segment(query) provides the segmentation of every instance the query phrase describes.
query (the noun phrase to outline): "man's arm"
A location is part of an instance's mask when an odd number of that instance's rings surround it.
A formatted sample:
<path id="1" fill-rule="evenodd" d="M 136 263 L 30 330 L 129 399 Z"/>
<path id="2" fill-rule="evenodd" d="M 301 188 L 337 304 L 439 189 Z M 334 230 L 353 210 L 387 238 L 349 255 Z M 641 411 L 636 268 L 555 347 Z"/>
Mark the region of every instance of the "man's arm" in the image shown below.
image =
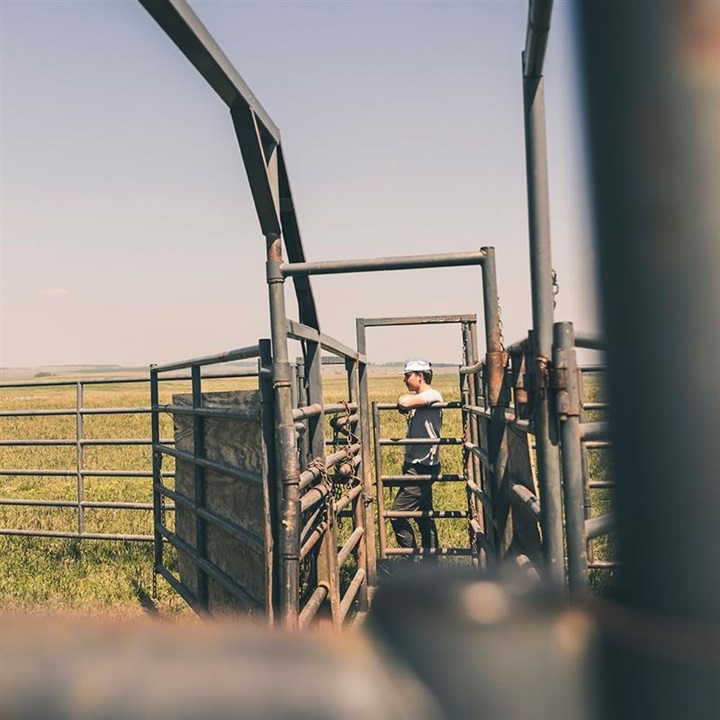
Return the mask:
<path id="1" fill-rule="evenodd" d="M 426 392 L 404 394 L 399 397 L 397 403 L 399 410 L 409 410 L 420 407 L 425 407 L 432 404 L 436 400 L 431 400 L 429 401 L 427 396 Z"/>

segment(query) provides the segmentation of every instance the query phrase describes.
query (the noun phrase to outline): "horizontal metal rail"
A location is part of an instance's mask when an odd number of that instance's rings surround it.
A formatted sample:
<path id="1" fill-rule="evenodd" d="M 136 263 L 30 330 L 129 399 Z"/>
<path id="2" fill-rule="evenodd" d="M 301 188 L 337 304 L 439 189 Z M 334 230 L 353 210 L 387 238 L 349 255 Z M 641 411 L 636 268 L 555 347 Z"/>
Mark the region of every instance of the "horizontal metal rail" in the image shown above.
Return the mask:
<path id="1" fill-rule="evenodd" d="M 336 414 L 349 411 L 356 412 L 358 408 L 356 403 L 341 403 L 323 404 L 316 403 L 311 405 L 293 409 L 293 419 L 297 421 L 319 416 L 321 413 L 326 414 Z"/>
<path id="2" fill-rule="evenodd" d="M 164 486 L 155 484 L 154 489 L 160 494 L 173 500 L 176 506 L 181 506 L 188 509 L 196 516 L 218 527 L 258 553 L 263 554 L 265 550 L 263 539 L 241 526 L 210 509 L 198 506 L 192 499 Z"/>
<path id="3" fill-rule="evenodd" d="M 403 317 L 363 318 L 359 320 L 365 327 L 405 326 L 412 325 L 441 324 L 471 322 L 476 322 L 478 317 L 474 314 L 464 314 L 462 315 L 413 316 Z"/>
<path id="4" fill-rule="evenodd" d="M 389 510 L 385 512 L 385 518 L 430 518 L 453 519 L 461 519 L 469 517 L 469 511 L 465 510 L 442 510 L 420 511 L 395 511 Z"/>
<path id="5" fill-rule="evenodd" d="M 387 555 L 400 555 L 441 556 L 467 556 L 471 555 L 471 548 L 451 548 L 386 548 Z"/>
<path id="6" fill-rule="evenodd" d="M 0 446 L 5 447 L 63 447 L 70 446 L 74 447 L 81 446 L 135 446 L 152 445 L 152 439 L 77 439 L 62 439 L 42 439 L 20 440 L 0 440 Z M 169 438 L 162 441 L 167 444 L 174 443 L 174 438 Z"/>
<path id="7" fill-rule="evenodd" d="M 162 365 L 152 365 L 151 368 L 154 372 L 163 373 L 175 370 L 182 370 L 194 367 L 200 367 L 202 366 L 255 358 L 259 357 L 260 351 L 259 345 L 235 349 L 213 355 L 195 358 Z"/>
<path id="8" fill-rule="evenodd" d="M 30 410 L 0 411 L 0 417 L 31 417 L 64 416 L 107 415 L 130 414 L 148 414 L 152 412 L 152 407 L 118 407 L 114 408 L 87 408 Z"/>
<path id="9" fill-rule="evenodd" d="M 98 509 L 150 510 L 154 507 L 152 503 L 140 503 L 101 501 L 89 501 L 51 500 L 29 499 L 16 499 L 0 498 L 0 506 L 16 506 L 39 507 Z"/>
<path id="10" fill-rule="evenodd" d="M 517 483 L 512 486 L 511 490 L 514 497 L 518 500 L 520 505 L 528 510 L 533 515 L 535 519 L 539 521 L 541 514 L 541 507 L 540 502 L 536 496 L 527 488 L 523 485 Z"/>
<path id="11" fill-rule="evenodd" d="M 574 339 L 575 341 L 575 347 L 579 348 L 603 351 L 605 348 L 605 342 L 602 337 L 588 333 L 575 331 Z"/>
<path id="12" fill-rule="evenodd" d="M 340 450 L 324 458 L 324 467 L 317 465 L 313 465 L 300 474 L 299 483 L 299 489 L 302 490 L 310 485 L 323 474 L 323 471 L 334 467 L 340 462 L 354 458 L 360 451 L 361 447 L 359 443 L 355 443 Z"/>
<path id="13" fill-rule="evenodd" d="M 345 620 L 354 600 L 363 584 L 365 582 L 366 574 L 365 570 L 363 568 L 359 568 L 355 574 L 347 589 L 345 594 L 342 598 L 340 604 L 338 621 L 341 623 Z"/>
<path id="14" fill-rule="evenodd" d="M 152 477 L 152 471 L 125 471 L 91 470 L 87 469 L 79 470 L 33 469 L 0 469 L 0 476 L 28 476 L 67 477 L 105 477 L 128 478 L 148 478 Z M 164 477 L 170 477 L 168 474 Z"/>
<path id="15" fill-rule="evenodd" d="M 363 488 L 360 483 L 352 488 L 335 503 L 335 511 L 336 515 L 343 511 L 345 507 L 346 507 L 362 492 Z"/>
<path id="16" fill-rule="evenodd" d="M 461 409 L 463 406 L 461 402 L 457 401 L 448 401 L 450 402 L 434 403 L 430 406 L 434 409 Z M 393 410 L 398 411 L 398 405 L 395 403 L 375 403 L 378 410 Z"/>
<path id="17" fill-rule="evenodd" d="M 338 566 L 341 567 L 349 557 L 351 553 L 357 546 L 364 535 L 364 528 L 360 526 L 354 530 L 337 555 Z"/>
<path id="18" fill-rule="evenodd" d="M 413 269 L 482 265 L 486 260 L 487 252 L 482 250 L 462 253 L 436 254 L 394 257 L 330 261 L 319 262 L 285 263 L 280 266 L 281 273 L 286 277 L 313 275 L 334 274 Z"/>
<path id="19" fill-rule="evenodd" d="M 0 390 L 5 389 L 31 388 L 36 389 L 42 389 L 48 387 L 75 387 L 80 384 L 84 386 L 101 385 L 134 384 L 151 383 L 150 377 L 142 377 L 91 378 L 33 381 L 0 382 Z M 238 369 L 237 371 L 221 373 L 203 376 L 203 379 L 211 380 L 253 377 L 257 377 L 258 369 Z M 175 375 L 168 377 L 158 378 L 159 382 L 167 383 L 192 380 L 190 375 Z"/>
<path id="20" fill-rule="evenodd" d="M 203 407 L 194 407 L 187 405 L 166 404 L 152 407 L 152 411 L 163 412 L 179 415 L 242 420 L 256 420 L 260 418 L 260 410 L 247 408 L 225 408 Z"/>
<path id="21" fill-rule="evenodd" d="M 262 609 L 261 603 L 227 575 L 217 566 L 206 559 L 199 556 L 195 548 L 183 540 L 177 535 L 163 526 L 156 526 L 156 531 L 170 544 L 190 557 L 195 565 L 225 587 L 228 592 L 245 604 L 250 609 L 256 608 Z"/>
<path id="22" fill-rule="evenodd" d="M 328 595 L 329 589 L 326 585 L 322 584 L 317 587 L 300 612 L 298 618 L 298 624 L 300 629 L 307 627 L 312 621 Z"/>
<path id="23" fill-rule="evenodd" d="M 156 444 L 156 450 L 173 457 L 235 479 L 247 482 L 257 486 L 262 486 L 262 477 L 258 474 L 240 468 L 216 461 L 209 460 L 205 458 L 197 457 L 191 453 L 161 444 Z"/>
<path id="24" fill-rule="evenodd" d="M 84 532 L 80 533 L 76 532 L 18 529 L 0 528 L 0 535 L 12 536 L 41 537 L 60 539 L 87 540 L 135 541 L 144 542 L 153 541 L 153 535 L 98 533 Z"/>
<path id="25" fill-rule="evenodd" d="M 396 487 L 409 482 L 415 483 L 430 482 L 465 482 L 466 478 L 463 474 L 442 474 L 438 475 L 420 474 L 402 474 L 400 475 L 381 475 L 380 478 L 383 483 L 389 487 Z"/>
<path id="26" fill-rule="evenodd" d="M 442 437 L 440 438 L 379 438 L 377 443 L 381 446 L 422 446 L 429 445 L 438 446 L 463 445 L 463 438 Z"/>
<path id="27" fill-rule="evenodd" d="M 358 361 L 364 364 L 367 362 L 366 356 L 360 353 L 356 350 L 325 334 L 320 332 L 316 329 L 292 320 L 288 319 L 286 332 L 289 337 L 301 340 L 308 340 L 319 343 L 321 347 L 342 357 Z"/>
<path id="28" fill-rule="evenodd" d="M 580 423 L 580 435 L 583 440 L 610 440 L 610 424 L 606 422 L 596 422 L 594 423 Z"/>
<path id="29" fill-rule="evenodd" d="M 613 513 L 609 513 L 598 517 L 587 519 L 585 522 L 585 528 L 587 537 L 589 540 L 608 534 L 617 528 L 617 516 Z"/>

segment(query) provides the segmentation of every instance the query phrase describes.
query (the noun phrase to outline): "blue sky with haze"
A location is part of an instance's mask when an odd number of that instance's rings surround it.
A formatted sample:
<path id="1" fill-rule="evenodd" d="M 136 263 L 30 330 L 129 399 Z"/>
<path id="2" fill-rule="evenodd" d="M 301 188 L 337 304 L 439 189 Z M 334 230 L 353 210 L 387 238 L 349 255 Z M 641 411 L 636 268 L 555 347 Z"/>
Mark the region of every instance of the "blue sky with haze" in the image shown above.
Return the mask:
<path id="1" fill-rule="evenodd" d="M 2 153 L 0 240 L 0 366 L 84 363 L 139 365 L 176 360 L 248 345 L 269 334 L 263 244 L 227 108 L 139 4 L 131 0 L 71 2 L 1 1 L 0 149 Z M 280 128 L 307 257 L 318 260 L 472 250 L 487 245 L 495 246 L 506 342 L 521 338 L 531 323 L 520 55 L 525 41 L 527 2 L 206 2 L 190 4 Z M 545 68 L 553 257 L 560 285 L 555 319 L 573 320 L 580 329 L 596 330 L 593 253 L 588 230 L 569 3 L 557 1 Z M 479 270 L 462 268 L 313 278 L 323 331 L 353 346 L 355 317 L 481 312 Z M 459 333 L 455 328 L 374 330 L 369 345 L 370 360 L 384 362 L 420 354 L 440 363 L 460 361 Z"/>

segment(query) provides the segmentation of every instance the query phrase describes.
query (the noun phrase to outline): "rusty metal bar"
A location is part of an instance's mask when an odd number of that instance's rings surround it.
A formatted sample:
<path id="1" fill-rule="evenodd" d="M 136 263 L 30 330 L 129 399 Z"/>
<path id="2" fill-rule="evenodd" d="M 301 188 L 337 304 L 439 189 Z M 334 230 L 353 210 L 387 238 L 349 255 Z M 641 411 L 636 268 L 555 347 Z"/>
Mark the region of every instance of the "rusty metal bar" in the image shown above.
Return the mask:
<path id="1" fill-rule="evenodd" d="M 528 509 L 535 518 L 539 520 L 541 516 L 541 504 L 535 495 L 527 488 L 521 484 L 517 483 L 512 486 L 512 493 L 519 501 L 521 505 Z"/>
<path id="2" fill-rule="evenodd" d="M 362 588 L 366 578 L 366 572 L 363 568 L 359 568 L 350 583 L 341 601 L 339 611 L 339 622 L 342 623 L 345 619 L 352 605 L 354 599 Z"/>
<path id="3" fill-rule="evenodd" d="M 585 523 L 585 531 L 589 540 L 605 535 L 615 530 L 618 525 L 616 513 L 609 513 L 598 517 L 588 519 Z"/>
<path id="4" fill-rule="evenodd" d="M 339 566 L 343 565 L 355 547 L 360 545 L 364 534 L 364 531 L 362 527 L 357 527 L 353 532 L 337 554 L 337 562 Z"/>
<path id="5" fill-rule="evenodd" d="M 306 604 L 299 613 L 297 625 L 301 629 L 307 627 L 312 621 L 328 595 L 328 586 L 320 585 L 315 590 Z"/>

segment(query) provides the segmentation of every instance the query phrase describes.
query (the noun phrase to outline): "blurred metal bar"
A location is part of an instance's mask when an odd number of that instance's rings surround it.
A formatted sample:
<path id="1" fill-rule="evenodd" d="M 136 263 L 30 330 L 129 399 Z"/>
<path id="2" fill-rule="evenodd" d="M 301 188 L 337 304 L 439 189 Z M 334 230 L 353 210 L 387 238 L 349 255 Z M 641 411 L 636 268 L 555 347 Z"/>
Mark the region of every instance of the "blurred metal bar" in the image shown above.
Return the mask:
<path id="1" fill-rule="evenodd" d="M 585 523 L 585 531 L 587 535 L 587 539 L 591 540 L 614 531 L 617 527 L 617 516 L 613 513 L 609 513 L 598 517 L 588 519 Z"/>
<path id="2" fill-rule="evenodd" d="M 601 270 L 601 294 L 607 352 L 618 519 L 618 545 L 622 570 L 617 594 L 621 603 L 613 618 L 634 632 L 635 643 L 623 631 L 605 637 L 606 712 L 613 717 L 696 718 L 714 716 L 720 703 L 715 636 L 720 614 L 720 567 L 717 550 L 717 509 L 720 505 L 720 484 L 717 480 L 717 430 L 720 425 L 716 360 L 720 354 L 720 223 L 717 216 L 720 191 L 720 64 L 718 57 L 720 6 L 718 2 L 661 0 L 576 2 L 594 211 L 595 235 Z M 712 660 L 695 662 L 686 652 L 670 651 L 672 638 L 689 622 L 694 647 L 713 647 Z M 657 422 L 647 423 L 648 408 Z"/>

